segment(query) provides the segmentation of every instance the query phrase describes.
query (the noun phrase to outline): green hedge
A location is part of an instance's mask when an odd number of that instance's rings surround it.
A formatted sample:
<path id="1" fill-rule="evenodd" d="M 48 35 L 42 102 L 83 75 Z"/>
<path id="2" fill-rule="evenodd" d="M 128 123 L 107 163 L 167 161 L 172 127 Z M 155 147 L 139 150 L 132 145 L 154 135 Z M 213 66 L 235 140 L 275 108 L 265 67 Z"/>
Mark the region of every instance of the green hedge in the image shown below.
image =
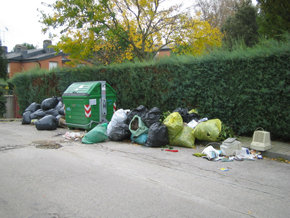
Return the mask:
<path id="1" fill-rule="evenodd" d="M 199 58 L 189 57 L 176 57 L 165 59 L 156 62 L 128 64 L 94 67 L 67 68 L 57 69 L 49 72 L 45 71 L 29 72 L 16 75 L 11 81 L 15 86 L 15 90 L 18 96 L 20 107 L 22 111 L 33 101 L 41 102 L 42 99 L 55 95 L 60 96 L 65 89 L 72 83 L 78 81 L 89 81 L 106 80 L 117 92 L 118 99 L 117 104 L 118 108 L 134 108 L 142 104 L 150 108 L 157 105 L 162 111 L 173 110 L 178 107 L 197 108 L 202 116 L 206 116 L 210 118 L 219 118 L 226 124 L 232 127 L 237 134 L 244 135 L 251 135 L 256 128 L 261 127 L 271 132 L 272 137 L 290 140 L 290 122 L 289 109 L 290 95 L 289 78 L 290 60 L 289 56 L 290 52 L 289 46 L 282 46 L 273 50 L 265 52 L 258 50 L 256 52 L 232 53 L 218 52 L 206 57 Z"/>
<path id="2" fill-rule="evenodd" d="M 7 82 L 3 79 L 0 78 L 0 117 L 4 117 L 3 116 L 6 111 L 6 105 L 5 107 L 6 102 L 6 98 L 4 97 L 5 91 L 5 87 L 7 86 Z"/>

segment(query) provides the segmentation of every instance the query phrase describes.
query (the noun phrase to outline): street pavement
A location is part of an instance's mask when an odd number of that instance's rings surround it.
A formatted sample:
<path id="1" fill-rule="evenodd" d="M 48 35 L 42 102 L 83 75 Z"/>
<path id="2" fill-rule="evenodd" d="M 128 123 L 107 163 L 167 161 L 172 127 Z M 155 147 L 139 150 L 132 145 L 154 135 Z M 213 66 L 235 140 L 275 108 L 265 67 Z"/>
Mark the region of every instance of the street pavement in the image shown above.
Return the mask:
<path id="1" fill-rule="evenodd" d="M 18 122 L 0 122 L 0 218 L 23 217 L 27 218 L 78 217 L 212 217 L 289 217 L 290 211 L 290 165 L 269 159 L 251 161 L 213 162 L 200 158 L 195 157 L 191 154 L 204 149 L 200 146 L 195 149 L 179 148 L 177 153 L 168 152 L 161 148 L 149 148 L 126 142 L 106 142 L 97 144 L 85 145 L 77 141 L 65 141 L 62 135 L 68 130 L 60 129 L 53 131 L 37 131 L 33 125 L 22 125 Z M 56 147 L 62 145 L 57 149 L 48 149 Z"/>

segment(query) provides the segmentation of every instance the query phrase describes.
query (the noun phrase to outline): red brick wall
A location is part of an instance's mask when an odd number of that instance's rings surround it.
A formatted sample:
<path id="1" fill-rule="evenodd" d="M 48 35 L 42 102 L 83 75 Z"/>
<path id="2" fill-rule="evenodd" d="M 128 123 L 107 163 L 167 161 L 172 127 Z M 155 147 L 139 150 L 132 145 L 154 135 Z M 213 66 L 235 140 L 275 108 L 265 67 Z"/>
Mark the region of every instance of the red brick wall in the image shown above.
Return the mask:
<path id="1" fill-rule="evenodd" d="M 55 57 L 48 59 L 40 61 L 39 60 L 40 66 L 40 68 L 45 69 L 49 69 L 49 62 L 56 62 L 58 63 L 58 67 L 63 67 L 62 62 L 62 57 L 60 56 L 56 56 L 58 57 Z"/>
<path id="2" fill-rule="evenodd" d="M 9 78 L 11 78 L 16 72 L 20 72 L 22 71 L 21 64 L 22 63 L 13 62 L 11 62 L 9 63 L 10 67 Z"/>
<path id="3" fill-rule="evenodd" d="M 170 50 L 166 50 L 164 51 L 159 51 L 158 56 L 158 57 L 169 56 L 170 56 Z"/>
<path id="4" fill-rule="evenodd" d="M 10 69 L 9 78 L 13 77 L 16 73 L 20 73 L 24 71 L 26 71 L 32 69 L 36 67 L 40 67 L 42 69 L 49 69 L 49 62 L 56 62 L 58 63 L 58 67 L 63 67 L 62 61 L 62 57 L 60 56 L 56 56 L 58 57 L 53 57 L 48 59 L 34 62 L 22 62 L 24 63 L 18 62 L 10 62 Z M 21 114 L 19 114 L 19 107 L 16 94 L 15 96 L 14 94 L 15 100 L 14 116 L 17 118 L 21 118 Z"/>
<path id="5" fill-rule="evenodd" d="M 60 56 L 56 56 L 58 57 L 54 57 L 47 59 L 43 60 L 34 62 L 10 62 L 10 69 L 9 78 L 13 77 L 15 74 L 20 72 L 25 71 L 32 69 L 36 67 L 40 67 L 42 69 L 49 69 L 49 62 L 56 62 L 58 63 L 58 67 L 63 67 L 62 61 L 62 57 Z"/>

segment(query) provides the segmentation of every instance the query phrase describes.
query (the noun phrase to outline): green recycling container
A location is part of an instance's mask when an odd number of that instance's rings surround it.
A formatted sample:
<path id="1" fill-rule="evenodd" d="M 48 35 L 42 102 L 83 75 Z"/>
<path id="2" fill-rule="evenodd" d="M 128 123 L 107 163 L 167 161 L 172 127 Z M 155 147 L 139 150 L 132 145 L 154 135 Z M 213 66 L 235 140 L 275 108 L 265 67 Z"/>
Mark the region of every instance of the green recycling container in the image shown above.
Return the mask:
<path id="1" fill-rule="evenodd" d="M 96 126 L 98 124 L 104 122 L 109 122 L 113 115 L 116 105 L 116 93 L 114 89 L 105 81 L 91 81 L 87 82 L 77 82 L 70 85 L 65 91 L 62 96 L 63 101 L 65 109 L 65 115 L 66 123 L 69 128 L 78 128 L 82 129 L 89 130 Z"/>

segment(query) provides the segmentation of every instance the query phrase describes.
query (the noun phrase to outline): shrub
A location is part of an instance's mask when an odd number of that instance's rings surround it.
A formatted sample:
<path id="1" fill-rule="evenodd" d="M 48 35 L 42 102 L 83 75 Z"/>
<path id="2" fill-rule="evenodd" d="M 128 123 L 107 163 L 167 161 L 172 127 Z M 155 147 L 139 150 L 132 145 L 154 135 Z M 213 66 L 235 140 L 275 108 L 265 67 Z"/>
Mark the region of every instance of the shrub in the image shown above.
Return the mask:
<path id="1" fill-rule="evenodd" d="M 40 101 L 45 98 L 60 94 L 72 83 L 78 81 L 92 81 L 105 80 L 117 91 L 117 108 L 134 108 L 141 104 L 150 108 L 156 106 L 163 111 L 173 110 L 178 107 L 197 108 L 200 114 L 209 118 L 219 118 L 228 126 L 232 128 L 238 134 L 252 134 L 257 127 L 262 127 L 266 130 L 270 131 L 272 136 L 289 140 L 290 119 L 289 112 L 290 93 L 289 80 L 290 59 L 289 57 L 290 49 L 289 43 L 281 44 L 270 43 L 267 47 L 258 46 L 253 49 L 247 49 L 231 52 L 217 51 L 207 56 L 197 58 L 193 57 L 175 57 L 162 59 L 157 62 L 134 63 L 106 66 L 55 69 L 49 72 L 43 71 L 28 72 L 15 76 L 11 81 L 15 86 L 15 90 L 18 96 L 20 107 L 22 111 L 33 101 Z"/>

